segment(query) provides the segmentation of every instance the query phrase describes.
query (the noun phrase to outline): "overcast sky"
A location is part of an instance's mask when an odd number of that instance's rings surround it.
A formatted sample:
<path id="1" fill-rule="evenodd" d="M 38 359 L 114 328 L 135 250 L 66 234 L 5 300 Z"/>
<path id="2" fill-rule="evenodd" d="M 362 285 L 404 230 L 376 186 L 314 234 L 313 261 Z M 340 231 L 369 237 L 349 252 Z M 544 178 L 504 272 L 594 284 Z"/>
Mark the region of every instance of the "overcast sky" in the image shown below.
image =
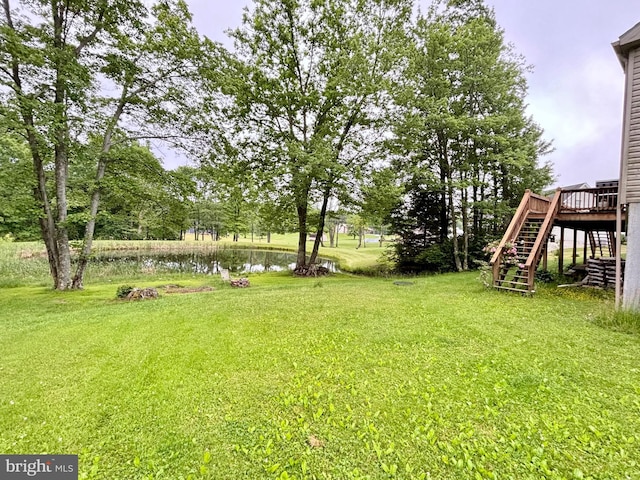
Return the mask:
<path id="1" fill-rule="evenodd" d="M 640 11 L 637 0 L 485 0 L 494 7 L 498 23 L 505 31 L 506 38 L 534 69 L 528 74 L 529 92 L 527 100 L 529 112 L 545 131 L 545 137 L 553 142 L 555 150 L 548 158 L 553 164 L 557 180 L 555 185 L 564 186 L 585 182 L 594 187 L 595 181 L 618 178 L 623 97 L 624 73 L 610 44 L 640 21 Z M 187 0 L 194 17 L 194 24 L 202 34 L 230 46 L 225 31 L 240 25 L 243 8 L 252 2 L 245 0 Z M 430 1 L 419 0 L 425 11 Z"/>

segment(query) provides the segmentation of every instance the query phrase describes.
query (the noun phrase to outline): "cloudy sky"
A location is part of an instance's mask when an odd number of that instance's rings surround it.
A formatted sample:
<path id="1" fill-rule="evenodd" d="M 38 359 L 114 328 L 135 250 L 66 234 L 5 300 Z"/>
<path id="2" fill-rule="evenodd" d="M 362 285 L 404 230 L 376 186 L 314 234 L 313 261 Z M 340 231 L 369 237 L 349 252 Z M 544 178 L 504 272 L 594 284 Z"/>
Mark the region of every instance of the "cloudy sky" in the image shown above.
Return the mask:
<path id="1" fill-rule="evenodd" d="M 558 186 L 587 182 L 594 187 L 595 181 L 617 178 L 619 173 L 620 144 L 624 78 L 622 69 L 610 44 L 640 21 L 640 9 L 636 0 L 486 0 L 495 10 L 498 22 L 505 31 L 506 38 L 534 69 L 528 74 L 529 88 L 528 103 L 529 112 L 545 131 L 546 138 L 553 141 L 555 150 L 548 158 L 553 164 Z M 194 24 L 202 34 L 230 46 L 225 31 L 240 25 L 243 7 L 251 4 L 249 0 L 187 0 L 194 17 Z M 429 0 L 418 0 L 425 10 Z"/>

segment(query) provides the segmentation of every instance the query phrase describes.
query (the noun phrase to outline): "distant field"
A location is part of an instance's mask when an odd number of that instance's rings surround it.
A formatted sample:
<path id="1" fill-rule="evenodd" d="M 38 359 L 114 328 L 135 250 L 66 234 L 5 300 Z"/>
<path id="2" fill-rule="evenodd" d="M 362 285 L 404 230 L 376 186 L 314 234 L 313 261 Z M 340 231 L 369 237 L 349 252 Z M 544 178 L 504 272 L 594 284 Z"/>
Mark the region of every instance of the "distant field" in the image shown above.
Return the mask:
<path id="1" fill-rule="evenodd" d="M 122 278 L 94 280 L 83 292 L 53 293 L 47 284 L 8 278 L 0 292 L 0 451 L 4 453 L 79 453 L 81 479 L 277 479 L 294 478 L 375 479 L 578 478 L 611 479 L 638 478 L 640 453 L 640 336 L 598 327 L 598 319 L 613 307 L 609 293 L 543 287 L 531 298 L 484 290 L 472 272 L 406 279 L 358 277 L 344 274 L 318 279 L 297 279 L 286 273 L 251 275 L 249 289 L 233 289 L 215 277 L 145 275 L 132 280 L 138 286 L 186 285 L 215 287 L 211 293 L 164 294 L 156 301 L 125 302 L 114 299 Z M 0 266 L 12 257 L 3 245 Z M 16 260 L 11 271 L 28 262 Z"/>

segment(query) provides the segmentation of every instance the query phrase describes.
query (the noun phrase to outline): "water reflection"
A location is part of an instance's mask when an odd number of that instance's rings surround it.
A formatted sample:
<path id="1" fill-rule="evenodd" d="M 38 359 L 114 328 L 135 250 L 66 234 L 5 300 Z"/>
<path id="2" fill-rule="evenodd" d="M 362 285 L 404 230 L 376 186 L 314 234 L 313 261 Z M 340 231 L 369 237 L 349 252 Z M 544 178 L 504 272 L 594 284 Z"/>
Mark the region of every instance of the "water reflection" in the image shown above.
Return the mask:
<path id="1" fill-rule="evenodd" d="M 295 267 L 296 255 L 289 252 L 243 249 L 219 249 L 217 250 L 177 252 L 153 251 L 140 252 L 122 251 L 100 253 L 91 262 L 97 264 L 114 263 L 123 264 L 140 270 L 153 272 L 164 271 L 180 273 L 194 273 L 208 275 L 219 274 L 223 268 L 237 274 L 267 272 L 291 270 Z M 319 259 L 321 265 L 327 268 L 332 272 L 338 271 L 335 262 L 325 259 Z"/>

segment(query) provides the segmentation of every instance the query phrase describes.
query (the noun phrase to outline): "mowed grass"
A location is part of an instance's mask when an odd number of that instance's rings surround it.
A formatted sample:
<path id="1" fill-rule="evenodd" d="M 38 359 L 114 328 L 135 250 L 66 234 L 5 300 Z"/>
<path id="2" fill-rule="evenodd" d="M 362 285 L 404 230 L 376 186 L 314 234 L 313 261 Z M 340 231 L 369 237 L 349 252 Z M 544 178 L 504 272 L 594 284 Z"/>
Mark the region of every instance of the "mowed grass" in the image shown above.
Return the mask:
<path id="1" fill-rule="evenodd" d="M 474 273 L 414 278 L 409 285 L 397 285 L 390 279 L 337 275 L 320 279 L 299 279 L 280 273 L 250 276 L 251 288 L 235 290 L 213 278 L 177 278 L 181 284 L 216 286 L 214 292 L 163 296 L 156 301 L 128 302 L 114 300 L 116 284 L 94 283 L 81 292 L 57 293 L 36 285 L 0 289 L 0 453 L 79 453 L 81 478 L 124 479 L 430 478 L 435 479 L 640 478 L 640 337 L 598 327 L 592 320 L 612 308 L 611 296 L 544 288 L 531 298 L 483 290 Z M 158 285 L 161 280 L 150 276 L 141 286 Z"/>

